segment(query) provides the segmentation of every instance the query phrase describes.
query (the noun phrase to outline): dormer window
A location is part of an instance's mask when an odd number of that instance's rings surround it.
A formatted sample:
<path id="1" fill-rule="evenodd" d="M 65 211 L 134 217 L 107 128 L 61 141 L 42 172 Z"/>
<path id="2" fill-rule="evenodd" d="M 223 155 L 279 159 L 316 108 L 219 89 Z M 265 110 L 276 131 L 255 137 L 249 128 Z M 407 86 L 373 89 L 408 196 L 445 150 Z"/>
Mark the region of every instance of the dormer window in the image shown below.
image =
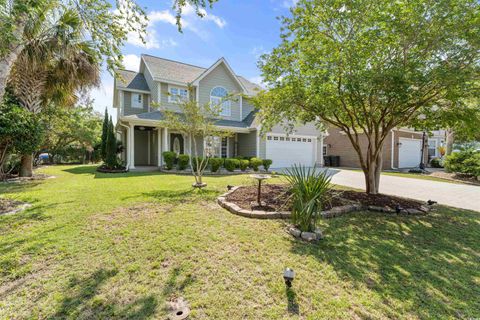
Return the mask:
<path id="1" fill-rule="evenodd" d="M 143 95 L 138 93 L 132 93 L 131 96 L 132 101 L 131 102 L 132 108 L 142 109 L 143 107 Z"/>
<path id="2" fill-rule="evenodd" d="M 224 100 L 228 95 L 228 93 L 226 89 L 222 87 L 216 87 L 211 90 L 210 98 L 210 102 L 214 105 L 221 105 L 221 110 L 220 115 L 223 116 L 231 116 L 231 104 L 229 100 Z"/>
<path id="3" fill-rule="evenodd" d="M 188 90 L 185 88 L 176 87 L 172 86 L 169 86 L 169 92 L 168 101 L 171 103 L 176 103 L 182 101 L 186 101 L 188 98 Z"/>

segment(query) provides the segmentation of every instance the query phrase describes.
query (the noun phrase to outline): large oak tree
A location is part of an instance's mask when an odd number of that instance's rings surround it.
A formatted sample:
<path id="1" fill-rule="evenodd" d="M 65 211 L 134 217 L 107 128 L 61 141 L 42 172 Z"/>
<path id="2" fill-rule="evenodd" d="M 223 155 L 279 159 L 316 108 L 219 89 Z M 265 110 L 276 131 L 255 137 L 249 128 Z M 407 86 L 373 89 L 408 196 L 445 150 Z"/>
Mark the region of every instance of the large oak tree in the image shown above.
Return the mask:
<path id="1" fill-rule="evenodd" d="M 420 114 L 427 115 L 440 108 L 462 108 L 460 101 L 478 92 L 480 33 L 480 14 L 478 0 L 415 0 L 407 1 L 375 0 L 300 0 L 290 16 L 283 18 L 282 43 L 270 53 L 263 56 L 259 64 L 268 90 L 259 95 L 256 102 L 261 109 L 265 131 L 276 123 L 284 121 L 316 121 L 339 127 L 345 132 L 358 156 L 365 177 L 367 193 L 378 193 L 382 158 L 382 150 L 386 137 L 393 128 L 413 125 Z M 362 135 L 367 138 L 367 146 L 360 146 Z"/>

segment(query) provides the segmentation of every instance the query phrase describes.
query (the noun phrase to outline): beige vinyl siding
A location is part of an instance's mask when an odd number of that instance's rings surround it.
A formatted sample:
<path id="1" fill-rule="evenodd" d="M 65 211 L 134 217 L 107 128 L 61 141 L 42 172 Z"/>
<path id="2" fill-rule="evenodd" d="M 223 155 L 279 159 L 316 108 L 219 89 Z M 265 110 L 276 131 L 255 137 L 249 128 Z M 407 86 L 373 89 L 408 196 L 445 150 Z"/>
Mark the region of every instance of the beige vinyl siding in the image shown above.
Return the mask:
<path id="1" fill-rule="evenodd" d="M 195 139 L 197 146 L 197 148 L 198 156 L 201 157 L 203 156 L 203 151 L 204 147 L 203 142 L 203 137 L 199 136 L 196 136 Z M 191 157 L 195 157 L 194 144 L 193 140 L 191 143 Z"/>
<path id="2" fill-rule="evenodd" d="M 256 149 L 257 135 L 256 131 L 254 131 L 247 134 L 241 133 L 238 134 L 238 156 L 244 156 L 251 157 L 256 156 Z"/>
<path id="3" fill-rule="evenodd" d="M 136 92 L 123 91 L 124 107 L 124 116 L 126 116 L 134 114 L 138 114 L 148 112 L 148 103 L 149 95 L 147 94 L 141 94 L 143 95 L 142 100 L 143 98 L 143 108 L 132 108 L 132 104 L 131 106 L 132 100 L 132 92 L 133 94 Z"/>
<path id="4" fill-rule="evenodd" d="M 256 108 L 250 102 L 247 98 L 243 98 L 242 109 L 242 120 L 251 112 Z"/>
<path id="5" fill-rule="evenodd" d="M 219 86 L 225 88 L 230 94 L 239 93 L 241 89 L 224 64 L 220 64 L 199 82 L 199 100 L 200 104 L 204 104 L 210 102 L 210 93 L 213 88 Z M 220 118 L 231 120 L 241 121 L 240 108 L 240 100 L 235 98 L 235 101 L 231 101 L 231 116 L 227 117 L 227 116 Z"/>

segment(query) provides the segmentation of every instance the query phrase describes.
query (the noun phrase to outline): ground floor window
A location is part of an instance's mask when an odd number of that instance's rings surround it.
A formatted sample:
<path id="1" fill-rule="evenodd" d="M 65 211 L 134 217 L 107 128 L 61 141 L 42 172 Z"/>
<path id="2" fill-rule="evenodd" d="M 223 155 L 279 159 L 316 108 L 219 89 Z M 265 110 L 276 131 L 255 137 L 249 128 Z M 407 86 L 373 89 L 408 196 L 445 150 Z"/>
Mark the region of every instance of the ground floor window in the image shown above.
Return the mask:
<path id="1" fill-rule="evenodd" d="M 428 155 L 431 159 L 432 158 L 437 156 L 437 140 L 428 140 Z"/>
<path id="2" fill-rule="evenodd" d="M 210 137 L 205 137 L 204 142 L 204 147 L 205 155 L 208 157 L 216 157 L 227 158 L 228 156 L 228 138 L 225 137 L 223 138 L 216 136 L 208 136 Z"/>

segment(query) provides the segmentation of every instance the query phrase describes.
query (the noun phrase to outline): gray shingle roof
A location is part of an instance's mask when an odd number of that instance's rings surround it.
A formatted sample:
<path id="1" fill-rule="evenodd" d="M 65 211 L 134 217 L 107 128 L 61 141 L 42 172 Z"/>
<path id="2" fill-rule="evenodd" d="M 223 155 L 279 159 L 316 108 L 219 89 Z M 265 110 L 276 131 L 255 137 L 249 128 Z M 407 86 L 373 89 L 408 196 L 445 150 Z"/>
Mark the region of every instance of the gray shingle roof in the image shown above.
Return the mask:
<path id="1" fill-rule="evenodd" d="M 132 71 L 126 70 L 117 70 L 117 73 L 119 73 L 123 79 L 116 77 L 116 84 L 117 88 L 131 89 L 147 91 L 151 91 L 147 83 L 143 74 Z"/>
<path id="2" fill-rule="evenodd" d="M 169 81 L 188 83 L 192 82 L 197 79 L 200 75 L 208 69 L 203 67 L 196 66 L 180 62 L 144 54 L 142 56 L 147 67 L 154 77 Z M 242 84 L 247 90 L 247 94 L 254 95 L 261 89 L 261 87 L 251 82 L 245 78 L 237 75 L 237 77 Z"/>
<path id="3" fill-rule="evenodd" d="M 255 111 L 253 111 L 242 121 L 238 121 L 222 119 L 215 121 L 215 125 L 222 126 L 240 128 L 249 128 L 254 120 Z M 125 118 L 144 120 L 151 120 L 158 121 L 165 120 L 165 116 L 163 112 L 159 111 L 155 111 L 151 112 L 143 113 L 127 116 Z"/>
<path id="4" fill-rule="evenodd" d="M 193 81 L 202 73 L 207 69 L 200 67 L 187 64 L 175 61 L 152 56 L 143 54 L 142 56 L 145 62 L 153 77 L 157 77 L 161 79 L 181 82 L 188 83 Z"/>

